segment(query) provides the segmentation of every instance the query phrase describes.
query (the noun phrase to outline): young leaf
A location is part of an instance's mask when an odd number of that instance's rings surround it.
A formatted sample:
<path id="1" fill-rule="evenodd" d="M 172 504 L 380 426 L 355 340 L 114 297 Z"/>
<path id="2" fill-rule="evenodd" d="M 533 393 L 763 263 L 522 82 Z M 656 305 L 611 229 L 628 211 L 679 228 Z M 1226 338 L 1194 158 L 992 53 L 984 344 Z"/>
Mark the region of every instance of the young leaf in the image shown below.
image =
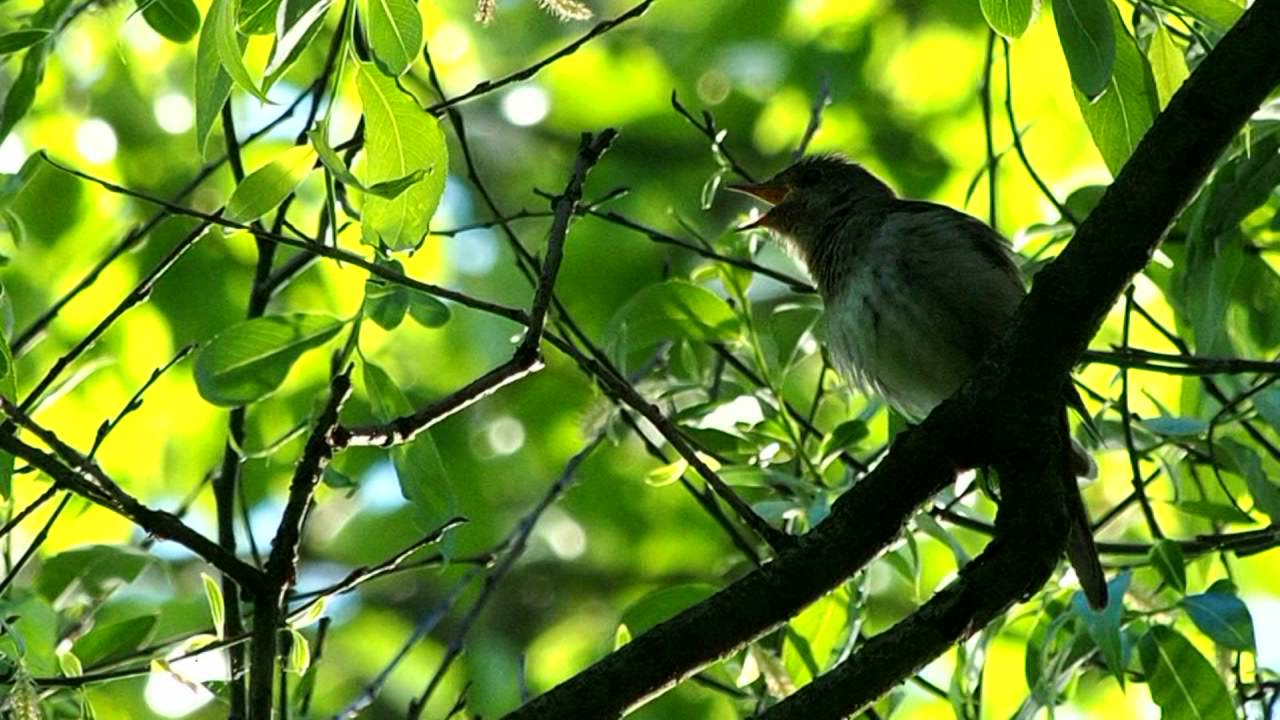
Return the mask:
<path id="1" fill-rule="evenodd" d="M 1158 111 L 1158 96 L 1147 60 L 1125 28 L 1117 10 L 1108 0 L 1090 0 L 1090 2 L 1102 3 L 1110 18 L 1113 44 L 1113 62 L 1103 86 L 1097 93 L 1075 92 L 1076 99 L 1094 142 L 1112 174 L 1117 174 L 1153 121 Z"/>
<path id="2" fill-rule="evenodd" d="M 305 636 L 296 629 L 290 628 L 289 632 L 291 643 L 289 654 L 286 666 L 286 670 L 300 675 L 304 674 L 310 666 L 311 656 L 309 644 Z"/>
<path id="3" fill-rule="evenodd" d="M 216 405 L 234 407 L 254 402 L 270 394 L 282 383 L 293 364 L 306 351 L 323 344 L 335 335 L 345 323 L 330 316 L 297 313 L 263 317 L 242 322 L 225 329 L 198 352 L 195 365 L 196 386 L 203 398 Z"/>
<path id="4" fill-rule="evenodd" d="M 201 26 L 200 12 L 192 0 L 138 0 L 138 5 L 147 24 L 160 35 L 174 42 L 185 43 L 195 37 Z"/>
<path id="5" fill-rule="evenodd" d="M 991 28 L 1001 35 L 1009 39 L 1016 39 L 1022 35 L 1039 12 L 1040 6 L 1040 0 L 980 0 L 980 6 L 983 14 Z"/>
<path id="6" fill-rule="evenodd" d="M 727 302 L 707 289 L 680 280 L 671 280 L 644 288 L 623 306 L 611 320 L 605 334 L 607 346 L 617 353 L 626 353 L 644 349 L 670 339 L 688 339 L 707 342 L 722 342 L 734 339 L 740 331 L 739 319 Z"/>
<path id="7" fill-rule="evenodd" d="M 250 174 L 238 185 L 227 203 L 225 215 L 226 219 L 241 223 L 249 223 L 268 213 L 277 206 L 303 182 L 314 166 L 316 158 L 316 151 L 306 144 L 289 148 L 278 155 L 269 163 Z"/>
<path id="8" fill-rule="evenodd" d="M 205 21 L 207 31 L 211 32 L 215 50 L 222 65 L 235 83 L 252 94 L 264 103 L 271 102 L 253 80 L 243 59 L 244 41 L 241 37 L 238 29 L 235 0 L 213 0 Z"/>
<path id="9" fill-rule="evenodd" d="M 1173 540 L 1163 539 L 1156 542 L 1149 553 L 1148 560 L 1157 571 L 1165 582 L 1179 593 L 1186 593 L 1186 578 L 1185 559 L 1180 546 Z"/>
<path id="10" fill-rule="evenodd" d="M 225 605 L 221 587 L 218 581 L 206 573 L 201 573 L 202 581 L 210 611 L 211 620 L 217 637 L 220 641 L 225 638 Z"/>
<path id="11" fill-rule="evenodd" d="M 10 54 L 26 48 L 38 42 L 42 41 L 50 35 L 50 30 L 42 28 L 29 28 L 0 33 L 0 56 Z"/>
<path id="12" fill-rule="evenodd" d="M 1162 22 L 1157 24 L 1148 49 L 1148 54 L 1159 102 L 1159 107 L 1163 109 L 1189 74 L 1184 53 L 1175 43 L 1171 34 Z"/>
<path id="13" fill-rule="evenodd" d="M 652 487 L 663 487 L 675 483 L 685 474 L 689 466 L 688 461 L 681 458 L 673 462 L 653 469 L 646 474 L 645 483 Z"/>
<path id="14" fill-rule="evenodd" d="M 418 171 L 425 173 L 425 177 L 391 200 L 373 196 L 367 197 L 364 208 L 363 241 L 371 245 L 381 244 L 392 250 L 415 249 L 423 239 L 443 193 L 448 165 L 447 147 L 438 121 L 427 113 L 390 78 L 386 77 L 370 63 L 359 63 L 357 70 L 357 85 L 366 118 L 366 153 L 365 182 L 367 186 L 408 176 Z"/>
<path id="15" fill-rule="evenodd" d="M 1109 86 L 1116 57 L 1116 34 L 1110 18 L 1110 0 L 1053 0 L 1054 20 L 1073 83 L 1087 98 L 1094 99 Z"/>
<path id="16" fill-rule="evenodd" d="M 390 76 L 397 77 L 404 73 L 416 59 L 422 48 L 423 38 L 422 21 L 415 0 L 368 0 L 368 21 L 367 25 L 369 45 L 377 64 Z"/>
<path id="17" fill-rule="evenodd" d="M 264 91 L 270 89 L 280 77 L 284 75 L 314 38 L 323 26 L 323 19 L 331 4 L 331 0 L 282 0 L 277 6 L 274 44 L 267 67 L 264 72 Z"/>
<path id="18" fill-rule="evenodd" d="M 213 7 L 206 17 L 197 45 L 195 75 L 195 123 L 197 148 L 202 157 L 209 157 L 208 142 L 215 122 L 230 95 L 232 85 L 230 76 L 226 71 L 219 56 L 216 35 L 219 30 L 212 11 L 219 8 Z"/>
<path id="19" fill-rule="evenodd" d="M 1214 592 L 1211 587 L 1211 592 L 1184 597 L 1180 604 L 1198 628 L 1220 646 L 1237 651 L 1256 651 L 1255 635 L 1251 615 L 1245 603 L 1234 594 L 1223 592 Z"/>
<path id="20" fill-rule="evenodd" d="M 1237 717 L 1231 699 L 1221 678 L 1210 663 L 1181 635 L 1171 628 L 1155 624 L 1139 641 L 1138 647 L 1142 665 L 1152 697 L 1162 710 L 1162 717 L 1166 720 L 1233 720 Z"/>

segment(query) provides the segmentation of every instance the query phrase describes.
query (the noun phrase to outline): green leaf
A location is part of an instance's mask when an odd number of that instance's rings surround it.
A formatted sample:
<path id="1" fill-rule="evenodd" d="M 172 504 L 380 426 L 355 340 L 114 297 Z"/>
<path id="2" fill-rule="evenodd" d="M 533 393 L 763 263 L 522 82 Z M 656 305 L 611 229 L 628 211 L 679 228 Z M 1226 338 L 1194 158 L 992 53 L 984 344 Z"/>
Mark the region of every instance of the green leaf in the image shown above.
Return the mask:
<path id="1" fill-rule="evenodd" d="M 205 31 L 211 33 L 214 49 L 223 67 L 234 83 L 252 94 L 264 103 L 270 102 L 264 93 L 253 80 L 243 59 L 244 42 L 238 30 L 235 0 L 213 0 L 205 21 Z"/>
<path id="2" fill-rule="evenodd" d="M 435 528 L 453 515 L 456 507 L 456 501 L 450 479 L 430 431 L 423 431 L 408 442 L 391 449 L 391 459 L 399 480 L 402 495 L 415 508 L 415 519 L 423 529 Z M 362 368 L 365 387 L 376 417 L 385 422 L 411 413 L 412 406 L 401 390 L 381 366 L 365 361 Z M 445 545 L 449 544 L 451 538 L 446 538 Z"/>
<path id="3" fill-rule="evenodd" d="M 1161 416 L 1142 420 L 1141 425 L 1152 432 L 1160 435 L 1174 437 L 1192 437 L 1202 435 L 1207 431 L 1208 423 L 1198 418 Z"/>
<path id="4" fill-rule="evenodd" d="M 823 438 L 819 448 L 819 456 L 824 466 L 843 451 L 854 447 L 856 443 L 869 435 L 869 429 L 864 421 L 857 418 L 843 422 L 834 428 L 830 434 Z"/>
<path id="5" fill-rule="evenodd" d="M 385 199 L 394 199 L 427 176 L 426 172 L 420 169 L 400 178 L 377 183 L 372 186 L 365 186 L 348 168 L 346 164 L 327 141 L 327 123 L 322 120 L 317 125 L 317 129 L 308 132 L 308 136 L 316 150 L 322 163 L 334 176 L 339 182 Z"/>
<path id="6" fill-rule="evenodd" d="M 617 355 L 646 349 L 669 339 L 687 339 L 703 342 L 725 342 L 735 339 L 740 331 L 740 320 L 727 302 L 707 289 L 679 280 L 669 280 L 643 289 L 624 305 L 611 320 L 605 334 L 607 346 Z"/>
<path id="7" fill-rule="evenodd" d="M 713 595 L 717 591 L 714 586 L 704 583 L 688 583 L 674 585 L 649 593 L 632 604 L 623 612 L 620 623 L 626 625 L 632 637 L 636 637 L 658 624 L 674 616 L 681 611 L 698 603 Z"/>
<path id="8" fill-rule="evenodd" d="M 323 26 L 323 19 L 331 5 L 331 0 L 281 0 L 277 6 L 274 42 L 269 61 L 264 73 L 264 91 L 271 88 L 292 66 L 313 40 Z"/>
<path id="9" fill-rule="evenodd" d="M 218 640 L 225 639 L 225 605 L 222 590 L 218 581 L 206 573 L 201 573 L 201 576 L 212 623 Z"/>
<path id="10" fill-rule="evenodd" d="M 149 26 L 163 37 L 177 43 L 186 43 L 196 36 L 201 26 L 201 18 L 199 10 L 192 0 L 138 0 L 138 4 L 144 18 Z"/>
<path id="11" fill-rule="evenodd" d="M 1127 664 L 1127 654 L 1121 631 L 1124 601 L 1130 583 L 1131 575 L 1127 572 L 1122 572 L 1108 583 L 1108 604 L 1100 610 L 1094 610 L 1088 603 L 1082 592 L 1077 592 L 1072 596 L 1071 611 L 1082 623 L 1093 643 L 1097 646 L 1108 669 L 1123 688 L 1125 680 L 1124 672 Z"/>
<path id="12" fill-rule="evenodd" d="M 1229 469 L 1244 478 L 1252 496 L 1256 509 L 1260 510 L 1271 518 L 1273 522 L 1280 522 L 1280 488 L 1268 478 L 1262 466 L 1261 460 L 1253 449 L 1231 438 L 1224 438 L 1217 443 L 1219 447 L 1225 454 Z"/>
<path id="13" fill-rule="evenodd" d="M 1008 39 L 1016 39 L 1022 35 L 1039 12 L 1040 8 L 1040 0 L 980 0 L 980 6 L 983 14 L 991 28 Z"/>
<path id="14" fill-rule="evenodd" d="M 436 328 L 444 326 L 450 320 L 451 312 L 446 304 L 434 297 L 424 293 L 412 291 L 410 295 L 409 313 L 412 319 L 420 325 L 427 328 Z"/>
<path id="15" fill-rule="evenodd" d="M 344 325 L 343 321 L 330 316 L 297 313 L 257 318 L 236 324 L 223 331 L 198 352 L 195 364 L 195 377 L 200 395 L 213 404 L 230 407 L 240 406 L 262 399 L 279 387 L 294 363 L 307 350 L 320 346 L 334 336 Z"/>
<path id="16" fill-rule="evenodd" d="M 0 113 L 0 143 L 4 140 L 32 106 L 38 86 L 42 80 L 47 56 L 52 44 L 46 42 L 30 45 L 24 57 L 20 71 L 10 85 Z M 70 9 L 71 0 L 49 0 L 33 15 L 28 31 L 42 30 L 51 31 L 61 24 Z"/>
<path id="17" fill-rule="evenodd" d="M 4 140 L 16 125 L 25 115 L 33 104 L 36 90 L 43 77 L 45 58 L 44 46 L 35 46 L 27 52 L 18 75 L 11 85 L 4 101 L 3 109 L 0 113 L 0 141 Z"/>
<path id="18" fill-rule="evenodd" d="M 1198 628 L 1220 646 L 1237 651 L 1256 651 L 1256 645 L 1254 629 L 1250 613 L 1244 602 L 1234 594 L 1223 592 L 1215 592 L 1211 591 L 1202 594 L 1185 597 L 1180 604 Z"/>
<path id="19" fill-rule="evenodd" d="M 652 487 L 663 487 L 677 482 L 689 468 L 688 460 L 681 458 L 673 462 L 656 468 L 648 472 L 645 477 L 645 483 Z"/>
<path id="20" fill-rule="evenodd" d="M 1148 560 L 1157 571 L 1165 582 L 1180 593 L 1186 593 L 1186 580 L 1185 559 L 1181 548 L 1177 542 L 1167 539 L 1161 539 L 1155 543 L 1149 553 Z"/>
<path id="21" fill-rule="evenodd" d="M 0 33 L 0 55 L 7 55 L 26 48 L 49 37 L 50 30 L 42 28 L 29 28 Z"/>
<path id="22" fill-rule="evenodd" d="M 95 545 L 61 552 L 45 562 L 36 580 L 36 589 L 44 597 L 59 608 L 72 603 L 77 595 L 85 595 L 92 599 L 100 599 L 116 589 L 131 582 L 140 574 L 150 561 L 150 556 L 135 549 L 122 546 Z"/>
<path id="23" fill-rule="evenodd" d="M 357 70 L 357 85 L 366 120 L 366 152 L 365 183 L 370 186 L 390 180 L 399 180 L 420 171 L 426 176 L 391 200 L 367 195 L 364 207 L 363 240 L 371 246 L 381 244 L 392 250 L 412 249 L 421 244 L 443 193 L 448 167 L 448 152 L 439 122 L 425 111 L 391 79 L 381 73 L 370 63 L 359 63 Z"/>
<path id="24" fill-rule="evenodd" d="M 1183 50 L 1174 42 L 1172 35 L 1162 23 L 1157 24 L 1148 49 L 1148 56 L 1159 100 L 1159 107 L 1163 109 L 1189 74 Z"/>
<path id="25" fill-rule="evenodd" d="M 1114 41 L 1114 63 L 1103 87 L 1098 91 L 1101 95 L 1076 92 L 1076 99 L 1094 142 L 1112 174 L 1117 174 L 1153 121 L 1158 111 L 1158 94 L 1147 60 L 1125 28 L 1115 7 L 1107 0 L 1090 0 L 1104 5 L 1109 10 Z"/>
<path id="26" fill-rule="evenodd" d="M 1171 628 L 1155 624 L 1139 641 L 1138 647 L 1142 665 L 1152 697 L 1162 710 L 1162 720 L 1235 720 L 1236 716 L 1232 701 L 1222 680 L 1213 667 L 1184 637 Z"/>
<path id="27" fill-rule="evenodd" d="M 316 161 L 316 152 L 311 146 L 303 145 L 289 148 L 278 155 L 267 164 L 250 174 L 238 185 L 227 203 L 225 217 L 230 221 L 246 224 L 258 219 L 276 207 L 304 181 L 311 171 Z"/>
<path id="28" fill-rule="evenodd" d="M 274 32 L 274 23 L 281 0 L 238 0 L 238 7 L 236 25 L 239 31 L 249 35 L 256 34 L 266 34 Z"/>
<path id="29" fill-rule="evenodd" d="M 1252 402 L 1259 415 L 1270 425 L 1273 430 L 1280 432 L 1280 388 L 1270 387 L 1253 396 Z"/>
<path id="30" fill-rule="evenodd" d="M 309 644 L 305 636 L 296 629 L 290 628 L 289 633 L 291 642 L 286 670 L 300 675 L 305 674 L 311 663 L 311 656 Z"/>
<path id="31" fill-rule="evenodd" d="M 195 75 L 195 120 L 197 148 L 203 158 L 209 158 L 209 143 L 214 123 L 219 117 L 222 107 L 229 98 L 232 85 L 230 76 L 225 70 L 217 49 L 219 26 L 214 20 L 214 10 L 221 10 L 214 4 L 206 18 L 197 45 Z M 215 0 L 223 3 L 227 0 Z"/>
<path id="32" fill-rule="evenodd" d="M 0 394 L 11 401 L 16 401 L 17 397 L 16 387 L 16 368 L 8 340 L 4 332 L 0 332 Z M 12 494 L 12 482 L 15 460 L 13 455 L 7 452 L 0 452 L 0 500 L 9 499 Z M 0 292 L 4 292 L 4 288 L 0 286 Z"/>
<path id="33" fill-rule="evenodd" d="M 356 482 L 349 476 L 334 468 L 332 464 L 328 464 L 322 474 L 322 480 L 326 486 L 335 489 L 348 489 L 356 486 Z"/>
<path id="34" fill-rule="evenodd" d="M 1177 503 L 1177 507 L 1184 512 L 1196 516 L 1219 522 L 1243 524 L 1252 524 L 1256 521 L 1249 515 L 1228 504 L 1224 504 L 1207 501 L 1184 501 Z"/>
<path id="35" fill-rule="evenodd" d="M 135 651 L 149 640 L 160 616 L 152 614 L 141 616 L 115 623 L 97 626 L 74 643 L 74 651 L 77 657 L 91 667 L 126 655 Z"/>
<path id="36" fill-rule="evenodd" d="M 1095 98 L 1109 87 L 1117 58 L 1116 31 L 1110 18 L 1111 6 L 1110 0 L 1053 0 L 1053 6 L 1055 23 L 1073 83 L 1077 89 L 1090 99 Z"/>
<path id="37" fill-rule="evenodd" d="M 412 0 L 368 0 L 367 29 L 370 48 L 377 63 L 389 76 L 397 77 L 405 72 L 413 63 L 421 51 L 423 42 L 423 25 L 416 3 Z"/>
<path id="38" fill-rule="evenodd" d="M 1199 19 L 1218 31 L 1224 31 L 1232 26 L 1243 13 L 1244 9 L 1241 5 L 1231 0 L 1172 0 L 1173 5 L 1183 8 Z"/>
<path id="39" fill-rule="evenodd" d="M 804 610 L 789 623 L 782 650 L 782 661 L 793 681 L 799 686 L 805 685 L 832 664 L 842 641 L 848 634 L 850 601 L 847 590 L 841 588 L 819 599 Z"/>
<path id="40" fill-rule="evenodd" d="M 390 330 L 398 326 L 403 319 L 409 307 L 411 292 L 403 286 L 391 283 L 372 275 L 365 283 L 365 307 L 367 316 L 383 329 Z M 403 266 L 397 261 L 393 260 L 385 264 L 398 272 L 403 272 Z"/>
<path id="41" fill-rule="evenodd" d="M 72 650 L 60 647 L 56 651 L 57 658 L 64 677 L 79 677 L 83 675 L 83 665 L 81 661 Z"/>

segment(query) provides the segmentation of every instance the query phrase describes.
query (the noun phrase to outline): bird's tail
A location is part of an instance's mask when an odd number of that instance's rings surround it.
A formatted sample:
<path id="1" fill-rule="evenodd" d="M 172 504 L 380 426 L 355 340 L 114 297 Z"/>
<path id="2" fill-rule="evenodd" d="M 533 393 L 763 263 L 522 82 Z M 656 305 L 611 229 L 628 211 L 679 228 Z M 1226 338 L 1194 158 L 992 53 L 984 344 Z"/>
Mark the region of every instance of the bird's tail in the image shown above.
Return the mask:
<path id="1" fill-rule="evenodd" d="M 1075 571 L 1087 600 L 1094 609 L 1100 609 L 1106 606 L 1108 599 L 1107 581 L 1093 538 L 1091 523 L 1074 477 L 1067 479 L 1068 485 L 1066 492 L 1069 527 L 1066 552 L 1069 561 Z M 1072 439 L 1070 464 L 1073 476 L 1089 479 L 1097 478 L 1097 465 L 1078 443 Z"/>

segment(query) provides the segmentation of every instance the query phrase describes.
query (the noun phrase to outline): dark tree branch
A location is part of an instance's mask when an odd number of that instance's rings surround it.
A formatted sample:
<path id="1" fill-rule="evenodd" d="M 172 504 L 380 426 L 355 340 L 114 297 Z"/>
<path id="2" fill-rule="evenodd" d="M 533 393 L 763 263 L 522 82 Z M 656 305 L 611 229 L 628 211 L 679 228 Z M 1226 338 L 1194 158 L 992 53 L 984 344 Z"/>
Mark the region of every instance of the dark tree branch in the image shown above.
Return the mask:
<path id="1" fill-rule="evenodd" d="M 586 176 L 612 143 L 618 132 L 612 129 L 607 129 L 598 136 L 583 135 L 573 172 L 564 191 L 554 202 L 554 217 L 548 242 L 547 257 L 542 266 L 529 313 L 524 315 L 527 332 L 511 359 L 438 402 L 429 404 L 409 414 L 378 425 L 353 428 L 339 428 L 334 435 L 339 446 L 354 445 L 374 445 L 389 446 L 405 442 L 449 416 L 542 368 L 540 348 L 546 317 L 554 298 L 554 288 L 563 256 L 563 248 L 575 207 L 581 198 Z"/>
<path id="2" fill-rule="evenodd" d="M 260 572 L 188 526 L 171 513 L 149 508 L 123 490 L 92 461 L 68 446 L 47 430 L 37 425 L 9 400 L 0 396 L 0 408 L 10 419 L 29 431 L 55 452 L 56 456 L 20 441 L 13 431 L 0 432 L 0 449 L 10 453 L 50 476 L 58 487 L 70 490 L 125 517 L 151 535 L 179 543 L 235 580 L 240 587 L 253 591 L 259 587 L 263 578 Z"/>
<path id="3" fill-rule="evenodd" d="M 285 506 L 266 565 L 264 586 L 254 597 L 254 612 L 249 673 L 248 707 L 250 720 L 271 720 L 273 679 L 277 652 L 277 634 L 287 610 L 287 593 L 295 581 L 303 528 L 322 474 L 335 450 L 331 434 L 338 425 L 340 411 L 351 391 L 350 373 L 348 369 L 333 377 L 327 403 L 317 420 L 295 469 Z"/>
<path id="4" fill-rule="evenodd" d="M 427 112 L 438 115 L 445 110 L 459 105 L 509 85 L 530 79 L 548 66 L 574 53 L 585 44 L 617 27 L 641 16 L 649 9 L 655 0 L 644 0 L 619 16 L 599 22 L 586 33 L 563 48 L 532 65 L 497 79 L 482 81 L 463 94 L 445 99 L 426 108 Z"/>
<path id="5" fill-rule="evenodd" d="M 1136 273 L 1143 268 L 1169 225 L 1206 177 L 1220 153 L 1280 79 L 1280 44 L 1274 43 L 1274 28 L 1280 27 L 1280 0 L 1258 0 L 1197 68 L 1156 121 L 1113 184 L 1057 260 L 1037 274 L 1035 286 L 1016 314 L 1011 331 L 989 354 L 973 379 L 932 413 L 920 427 L 900 437 L 880 466 L 837 501 L 828 519 L 769 564 L 642 635 L 563 684 L 511 714 L 510 718 L 612 717 L 662 691 L 779 624 L 863 566 L 894 539 L 906 518 L 933 493 L 953 480 L 954 468 L 994 463 L 1048 495 L 1059 491 L 1033 471 L 1047 466 L 1016 463 L 1012 450 L 1055 439 L 1056 432 L 1044 437 L 1046 413 L 1061 412 L 1053 399 L 1109 310 Z M 957 608 L 965 608 L 969 623 L 978 623 L 1009 601 L 1013 587 L 1033 588 L 1044 579 L 1046 558 L 1055 563 L 1062 545 L 1058 536 L 1018 549 L 1012 529 L 1008 542 L 996 545 L 973 573 L 999 581 L 998 592 L 983 600 L 965 578 L 938 597 L 928 615 L 950 620 L 938 642 L 899 646 L 894 672 L 879 687 L 901 681 L 973 626 L 958 622 Z M 885 639 L 913 637 L 921 624 L 917 615 Z M 1005 501 L 1039 505 L 1034 493 L 1019 490 Z M 837 717 L 855 712 L 865 697 L 842 706 Z M 857 653 L 850 661 L 855 672 L 869 664 Z M 1048 445 L 1063 448 L 1061 437 Z M 1054 517 L 1064 509 L 1047 508 Z"/>

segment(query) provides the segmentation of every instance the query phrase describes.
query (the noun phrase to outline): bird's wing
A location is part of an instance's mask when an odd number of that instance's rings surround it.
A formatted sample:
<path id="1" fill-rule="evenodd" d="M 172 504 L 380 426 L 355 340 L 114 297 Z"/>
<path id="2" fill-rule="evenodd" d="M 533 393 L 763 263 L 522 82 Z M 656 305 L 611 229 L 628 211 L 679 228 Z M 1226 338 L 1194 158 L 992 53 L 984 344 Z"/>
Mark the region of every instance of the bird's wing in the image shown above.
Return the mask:
<path id="1" fill-rule="evenodd" d="M 1022 276 L 1005 241 L 994 231 L 977 219 L 949 207 L 922 201 L 898 201 L 887 215 L 880 231 L 880 241 L 897 245 L 894 271 L 901 274 L 908 285 L 922 293 L 921 302 L 926 303 L 940 316 L 937 328 L 951 344 L 964 352 L 975 364 L 1006 329 L 1007 323 L 1025 294 Z"/>

